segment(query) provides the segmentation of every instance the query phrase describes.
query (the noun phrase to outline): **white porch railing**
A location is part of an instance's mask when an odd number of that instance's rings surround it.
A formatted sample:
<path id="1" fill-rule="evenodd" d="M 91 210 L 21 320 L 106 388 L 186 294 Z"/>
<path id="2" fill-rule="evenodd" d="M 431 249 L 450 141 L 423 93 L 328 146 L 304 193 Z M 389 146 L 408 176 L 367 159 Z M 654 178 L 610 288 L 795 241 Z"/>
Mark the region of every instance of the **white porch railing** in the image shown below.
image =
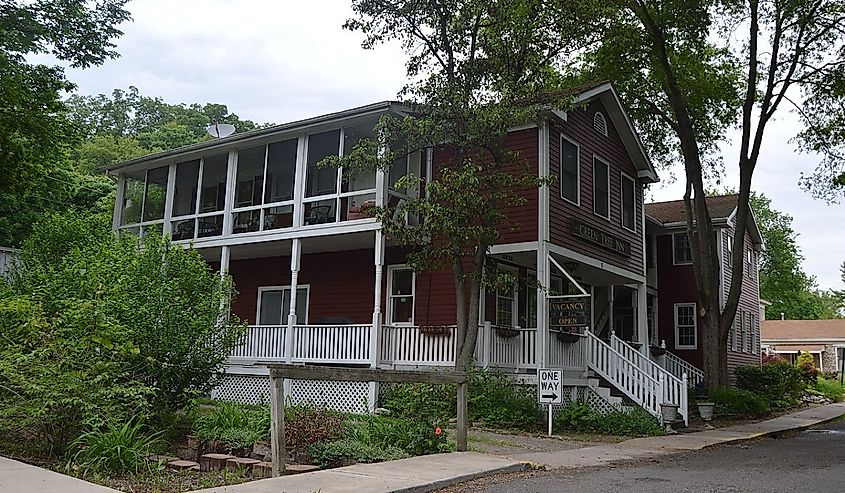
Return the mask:
<path id="1" fill-rule="evenodd" d="M 610 346 L 625 358 L 634 363 L 643 371 L 653 379 L 662 383 L 662 399 L 659 403 L 670 403 L 679 405 L 678 412 L 684 420 L 685 425 L 688 425 L 689 416 L 688 405 L 688 388 L 687 379 L 685 374 L 678 378 L 624 341 L 611 332 L 610 341 Z"/>
<path id="2" fill-rule="evenodd" d="M 548 366 L 552 368 L 560 368 L 566 370 L 574 370 L 583 372 L 587 370 L 587 358 L 585 337 L 580 337 L 574 342 L 561 342 L 554 333 L 550 333 L 548 338 L 549 344 L 549 362 Z"/>
<path id="3" fill-rule="evenodd" d="M 585 330 L 586 337 L 585 339 L 588 367 L 616 387 L 636 403 L 656 417 L 660 418 L 660 402 L 663 394 L 662 381 L 654 378 L 641 369 L 638 365 L 615 350 L 609 345 L 597 337 L 591 331 Z"/>
<path id="4" fill-rule="evenodd" d="M 393 326 L 385 325 L 382 330 L 381 348 L 379 358 L 382 363 L 393 365 L 454 366 L 455 361 L 455 327 L 448 327 L 445 334 L 429 334 L 425 333 L 415 326 Z"/>
<path id="5" fill-rule="evenodd" d="M 293 327 L 292 350 L 292 361 L 299 363 L 332 363 L 365 364 L 370 362 L 369 345 L 371 325 L 298 325 Z M 243 340 L 231 353 L 231 358 L 241 358 L 284 361 L 286 356 L 285 347 L 287 326 L 249 326 Z"/>
<path id="6" fill-rule="evenodd" d="M 486 367 L 514 369 L 521 369 L 536 368 L 537 334 L 537 328 L 498 328 L 489 324 L 481 325 L 475 356 L 479 365 Z M 516 331 L 515 336 L 510 333 Z"/>
<path id="7" fill-rule="evenodd" d="M 668 351 L 666 351 L 661 362 L 664 368 L 670 373 L 678 378 L 682 378 L 685 373 L 690 386 L 695 387 L 705 380 L 703 371 Z"/>

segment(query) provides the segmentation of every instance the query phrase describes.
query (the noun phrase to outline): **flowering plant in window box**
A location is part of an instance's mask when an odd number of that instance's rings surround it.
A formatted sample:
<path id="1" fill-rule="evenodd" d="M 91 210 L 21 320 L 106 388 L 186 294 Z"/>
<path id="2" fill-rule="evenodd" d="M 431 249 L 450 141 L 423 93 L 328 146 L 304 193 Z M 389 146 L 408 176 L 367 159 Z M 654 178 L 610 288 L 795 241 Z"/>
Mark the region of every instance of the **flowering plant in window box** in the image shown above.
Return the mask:
<path id="1" fill-rule="evenodd" d="M 580 328 L 570 328 L 567 330 L 560 330 L 554 331 L 558 340 L 564 343 L 573 343 L 579 340 L 581 336 L 581 332 Z"/>
<path id="2" fill-rule="evenodd" d="M 495 329 L 497 333 L 500 337 L 506 338 L 510 338 L 515 337 L 519 334 L 519 327 L 501 326 L 496 326 Z"/>
<path id="3" fill-rule="evenodd" d="M 423 334 L 436 336 L 443 335 L 449 335 L 451 331 L 451 327 L 446 325 L 428 325 L 424 326 L 420 326 L 419 331 Z"/>

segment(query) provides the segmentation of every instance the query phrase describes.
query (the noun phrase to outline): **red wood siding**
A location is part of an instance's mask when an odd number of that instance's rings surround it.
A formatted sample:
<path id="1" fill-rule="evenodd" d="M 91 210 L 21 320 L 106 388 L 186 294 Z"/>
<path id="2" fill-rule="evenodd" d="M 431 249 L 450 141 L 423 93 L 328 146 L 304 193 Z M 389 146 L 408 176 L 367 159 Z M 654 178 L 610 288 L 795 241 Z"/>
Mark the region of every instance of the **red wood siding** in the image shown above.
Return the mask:
<path id="1" fill-rule="evenodd" d="M 308 322 L 314 324 L 322 317 L 346 317 L 359 324 L 368 324 L 372 322 L 375 271 L 374 264 L 374 251 L 372 249 L 302 255 L 298 280 L 300 286 L 309 285 Z M 251 324 L 256 324 L 258 288 L 264 286 L 285 286 L 290 284 L 290 257 L 266 257 L 255 259 L 230 261 L 230 270 L 238 295 L 232 307 L 233 313 Z M 420 273 L 416 277 L 415 321 L 417 325 L 455 324 L 454 287 L 450 270 L 432 273 Z M 383 291 L 382 310 L 386 319 L 388 266 L 405 263 L 405 252 L 398 248 L 387 248 L 383 277 Z"/>
<path id="2" fill-rule="evenodd" d="M 516 190 L 516 194 L 524 198 L 524 203 L 509 208 L 505 214 L 506 218 L 500 228 L 500 238 L 497 243 L 502 244 L 538 241 L 538 218 L 539 188 L 528 188 Z M 521 176 L 527 173 L 536 175 L 538 171 L 538 128 L 532 128 L 513 132 L 508 135 L 506 142 L 507 148 L 518 155 L 516 160 L 505 167 L 505 171 Z M 435 150 L 433 157 L 433 169 L 437 169 L 450 159 L 452 155 L 450 150 L 446 147 Z M 482 158 L 483 162 L 490 158 Z"/>
<path id="3" fill-rule="evenodd" d="M 666 341 L 668 347 L 673 353 L 699 368 L 704 364 L 701 347 L 701 320 L 699 316 L 698 348 L 694 350 L 675 349 L 674 303 L 700 303 L 692 265 L 673 265 L 672 242 L 672 235 L 659 235 L 657 239 L 658 299 L 659 338 Z M 744 275 L 736 321 L 738 329 L 740 318 L 750 311 L 757 319 L 753 330 L 758 343 L 752 347 L 753 354 L 745 353 L 738 346 L 739 351 L 733 351 L 729 340 L 727 359 L 730 380 L 735 381 L 734 370 L 737 366 L 760 363 L 759 342 L 760 327 L 759 312 L 759 291 L 756 268 L 756 254 L 753 277 Z M 730 285 L 731 275 L 727 249 L 727 236 L 733 234 L 733 228 L 722 228 L 721 242 L 722 241 L 723 296 L 722 301 L 726 299 Z M 746 233 L 746 249 L 751 248 L 751 235 Z"/>
<path id="4" fill-rule="evenodd" d="M 550 186 L 550 240 L 559 245 L 618 267 L 644 275 L 641 214 L 643 194 L 641 182 L 636 178 L 637 171 L 618 134 L 608 118 L 608 136 L 599 133 L 593 129 L 593 117 L 596 111 L 607 112 L 601 102 L 591 102 L 586 108 L 573 110 L 567 113 L 567 121 L 553 119 L 549 132 L 550 150 L 549 157 L 550 173 L 554 178 Z M 580 190 L 580 207 L 562 198 L 559 179 L 560 173 L 560 140 L 562 134 L 579 146 Z M 574 217 L 587 224 L 630 242 L 632 251 L 627 257 L 597 246 L 573 235 L 570 220 Z M 594 214 L 593 189 L 593 156 L 598 157 L 609 163 L 610 181 L 610 220 Z M 635 180 L 635 232 L 621 226 L 621 171 Z"/>

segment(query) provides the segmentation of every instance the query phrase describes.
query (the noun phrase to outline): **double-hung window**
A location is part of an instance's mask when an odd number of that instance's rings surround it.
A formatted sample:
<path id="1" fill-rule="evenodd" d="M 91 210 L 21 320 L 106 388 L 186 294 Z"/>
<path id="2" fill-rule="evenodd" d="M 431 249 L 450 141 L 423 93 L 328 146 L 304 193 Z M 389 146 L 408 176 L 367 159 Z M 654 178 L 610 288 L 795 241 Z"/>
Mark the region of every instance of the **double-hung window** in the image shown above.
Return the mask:
<path id="1" fill-rule="evenodd" d="M 496 297 L 496 325 L 506 327 L 512 327 L 517 325 L 517 283 L 515 281 L 498 287 Z M 515 276 L 516 272 L 511 273 Z"/>
<path id="2" fill-rule="evenodd" d="M 688 264 L 692 263 L 692 257 L 690 244 L 688 235 L 685 231 L 684 233 L 675 233 L 672 235 L 673 241 L 673 263 L 676 265 Z"/>
<path id="3" fill-rule="evenodd" d="M 733 236 L 729 230 L 724 230 L 724 235 L 725 233 L 727 239 L 726 244 L 727 265 L 732 268 L 733 264 Z"/>
<path id="4" fill-rule="evenodd" d="M 743 352 L 748 353 L 752 353 L 752 340 L 754 327 L 753 324 L 753 316 L 751 312 L 746 312 L 746 319 L 747 321 L 745 335 L 743 342 Z"/>
<path id="5" fill-rule="evenodd" d="M 560 181 L 561 197 L 578 205 L 580 200 L 580 188 L 579 155 L 579 146 L 561 135 L 560 150 Z"/>
<path id="6" fill-rule="evenodd" d="M 388 319 L 389 325 L 413 325 L 414 321 L 415 274 L 413 270 L 405 266 L 389 266 L 388 271 L 389 294 L 388 303 Z"/>
<path id="7" fill-rule="evenodd" d="M 609 164 L 594 156 L 593 165 L 593 191 L 594 213 L 607 219 L 610 219 L 610 181 Z"/>
<path id="8" fill-rule="evenodd" d="M 621 219 L 623 227 L 631 231 L 635 231 L 636 205 L 636 181 L 623 173 L 621 176 L 621 192 L 622 196 L 621 207 Z"/>
<path id="9" fill-rule="evenodd" d="M 259 287 L 258 298 L 257 320 L 259 325 L 286 325 L 290 311 L 291 294 L 291 290 L 290 286 L 270 286 L 266 287 Z M 305 286 L 298 286 L 296 292 L 296 325 L 302 325 L 307 324 L 308 303 L 309 293 L 309 288 L 306 284 Z"/>
<path id="10" fill-rule="evenodd" d="M 697 349 L 697 316 L 696 303 L 680 303 L 674 305 L 675 333 L 675 345 L 676 349 Z"/>

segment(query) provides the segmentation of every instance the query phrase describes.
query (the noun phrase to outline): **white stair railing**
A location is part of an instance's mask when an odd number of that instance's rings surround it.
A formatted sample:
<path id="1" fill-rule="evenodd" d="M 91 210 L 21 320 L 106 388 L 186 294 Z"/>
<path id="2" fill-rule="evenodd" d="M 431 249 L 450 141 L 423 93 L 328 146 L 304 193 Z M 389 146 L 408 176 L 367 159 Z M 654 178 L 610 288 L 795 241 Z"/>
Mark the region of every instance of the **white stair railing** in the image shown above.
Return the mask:
<path id="1" fill-rule="evenodd" d="M 686 374 L 690 386 L 695 387 L 705 380 L 703 371 L 668 351 L 663 356 L 664 369 L 680 379 L 683 374 Z"/>
<path id="2" fill-rule="evenodd" d="M 663 383 L 663 391 L 661 403 L 669 403 L 679 405 L 678 412 L 684 420 L 685 425 L 688 425 L 689 416 L 688 395 L 688 385 L 686 375 L 677 377 L 656 363 L 626 342 L 617 337 L 614 332 L 611 332 L 610 341 L 610 346 L 624 357 L 633 362 L 643 371 L 651 377 Z"/>
<path id="3" fill-rule="evenodd" d="M 659 419 L 663 392 L 662 387 L 664 381 L 654 378 L 641 369 L 638 365 L 615 350 L 609 345 L 597 337 L 590 331 L 586 330 L 587 363 L 589 368 L 606 380 L 647 411 Z"/>

